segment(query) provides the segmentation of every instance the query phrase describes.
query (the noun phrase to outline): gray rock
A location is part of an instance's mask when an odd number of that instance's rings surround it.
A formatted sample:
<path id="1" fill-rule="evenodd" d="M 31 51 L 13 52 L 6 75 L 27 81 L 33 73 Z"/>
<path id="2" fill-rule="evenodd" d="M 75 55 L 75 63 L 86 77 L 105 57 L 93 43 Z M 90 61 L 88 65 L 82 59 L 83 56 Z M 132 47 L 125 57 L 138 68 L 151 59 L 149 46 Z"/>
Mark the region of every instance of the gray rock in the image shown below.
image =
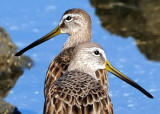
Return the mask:
<path id="1" fill-rule="evenodd" d="M 0 114 L 21 114 L 16 107 L 11 105 L 12 104 L 6 103 L 1 97 L 0 99 Z"/>
<path id="2" fill-rule="evenodd" d="M 17 48 L 15 44 L 14 44 L 9 36 L 10 35 L 6 33 L 4 29 L 0 27 L 0 96 L 1 98 L 5 98 L 8 94 L 11 88 L 13 88 L 17 80 L 23 73 L 23 69 L 27 67 L 28 68 L 30 68 L 31 67 L 33 62 L 32 61 L 29 57 L 23 55 L 18 57 L 14 56 L 17 50 Z"/>
<path id="3" fill-rule="evenodd" d="M 16 83 L 16 82 L 21 75 L 22 75 L 24 71 L 23 70 L 24 68 L 28 68 L 28 69 L 32 67 L 33 61 L 28 57 L 23 55 L 18 57 L 15 56 L 16 51 L 17 53 L 17 48 L 15 44 L 12 41 L 9 35 L 9 34 L 6 33 L 4 29 L 0 27 L 0 114 L 20 114 L 20 113 L 15 106 L 13 106 L 10 104 L 5 102 L 5 101 L 2 99 L 6 97 L 11 89 L 12 88 L 13 88 Z"/>

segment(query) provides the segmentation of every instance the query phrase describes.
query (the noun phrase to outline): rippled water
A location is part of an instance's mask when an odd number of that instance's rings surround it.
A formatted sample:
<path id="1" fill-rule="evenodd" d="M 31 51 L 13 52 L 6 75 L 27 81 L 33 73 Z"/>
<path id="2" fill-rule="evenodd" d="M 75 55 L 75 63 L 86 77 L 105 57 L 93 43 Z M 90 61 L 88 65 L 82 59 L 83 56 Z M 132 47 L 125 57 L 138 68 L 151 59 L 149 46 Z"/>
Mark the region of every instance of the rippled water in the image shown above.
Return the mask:
<path id="1" fill-rule="evenodd" d="M 0 26 L 4 28 L 9 34 L 15 44 L 21 49 L 42 36 L 49 32 L 57 26 L 65 10 L 72 8 L 80 8 L 86 10 L 90 14 L 92 21 L 93 41 L 98 43 L 105 49 L 108 60 L 118 69 L 135 81 L 151 93 L 154 97 L 154 99 L 150 99 L 132 87 L 110 74 L 109 75 L 109 91 L 114 107 L 115 114 L 139 114 L 143 113 L 148 114 L 153 113 L 155 114 L 159 112 L 160 106 L 160 82 L 159 84 L 160 76 L 160 58 L 159 54 L 160 45 L 158 45 L 160 41 L 158 19 L 159 14 L 157 13 L 159 9 L 158 4 L 160 2 L 154 3 L 144 2 L 140 3 L 132 2 L 127 4 L 118 2 L 114 3 L 110 2 L 104 3 L 96 2 L 96 0 L 86 1 L 81 0 L 77 1 L 72 0 L 70 1 L 65 0 L 62 2 L 54 0 L 37 0 L 33 1 L 23 0 L 24 1 L 14 0 L 11 1 L 7 0 L 5 1 L 1 1 L 0 14 Z M 4 99 L 8 102 L 18 107 L 19 110 L 24 114 L 31 114 L 42 113 L 44 101 L 43 92 L 45 75 L 49 65 L 53 58 L 60 52 L 61 48 L 68 36 L 66 35 L 60 35 L 55 38 L 25 53 L 34 60 L 34 66 L 29 70 L 25 69 L 24 73 L 18 80 L 14 88 L 10 92 L 10 94 Z"/>

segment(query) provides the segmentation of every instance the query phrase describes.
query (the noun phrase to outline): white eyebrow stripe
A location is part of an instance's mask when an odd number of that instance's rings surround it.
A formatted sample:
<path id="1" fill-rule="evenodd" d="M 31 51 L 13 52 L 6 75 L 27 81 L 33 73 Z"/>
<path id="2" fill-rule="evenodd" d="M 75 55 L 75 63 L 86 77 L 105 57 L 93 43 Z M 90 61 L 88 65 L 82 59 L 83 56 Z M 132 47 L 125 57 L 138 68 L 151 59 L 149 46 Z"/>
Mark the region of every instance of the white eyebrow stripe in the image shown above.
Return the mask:
<path id="1" fill-rule="evenodd" d="M 65 14 L 63 17 L 63 19 L 67 18 L 68 16 L 75 17 L 81 17 L 81 18 L 83 17 L 77 14 Z"/>
<path id="2" fill-rule="evenodd" d="M 100 48 L 94 47 L 90 48 L 86 48 L 83 50 L 90 51 L 98 50 L 106 60 L 107 60 L 104 50 Z"/>

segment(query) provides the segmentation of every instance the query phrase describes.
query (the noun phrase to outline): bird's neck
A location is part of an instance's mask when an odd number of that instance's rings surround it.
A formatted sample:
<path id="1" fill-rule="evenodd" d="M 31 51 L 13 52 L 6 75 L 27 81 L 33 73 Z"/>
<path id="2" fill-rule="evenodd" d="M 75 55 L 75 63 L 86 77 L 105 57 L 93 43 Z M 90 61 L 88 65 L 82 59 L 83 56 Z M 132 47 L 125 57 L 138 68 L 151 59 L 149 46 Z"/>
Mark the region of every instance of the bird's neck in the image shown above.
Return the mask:
<path id="1" fill-rule="evenodd" d="M 78 58 L 78 59 L 76 58 L 81 56 L 82 55 L 76 55 L 78 56 L 72 59 L 74 60 L 71 61 L 69 66 L 67 70 L 68 71 L 76 70 L 84 73 L 88 74 L 96 79 L 97 79 L 96 76 L 95 72 L 96 72 L 95 68 L 93 67 L 89 67 L 93 65 L 86 62 L 82 62 L 81 59 L 82 58 Z"/>
<path id="2" fill-rule="evenodd" d="M 76 67 L 72 68 L 74 67 L 70 67 L 66 70 L 68 71 L 72 71 L 76 70 L 80 72 L 82 72 L 88 74 L 92 77 L 96 79 L 97 80 L 96 76 L 95 71 L 94 71 L 91 69 L 84 67 L 86 68 L 82 69 L 83 66 L 82 65 L 80 69 L 80 67 Z"/>
<path id="3" fill-rule="evenodd" d="M 88 31 L 81 31 L 79 32 L 78 32 L 71 34 L 66 42 L 63 47 L 62 52 L 64 49 L 68 49 L 67 48 L 75 46 L 81 43 L 88 42 L 91 40 L 91 31 L 86 32 Z"/>

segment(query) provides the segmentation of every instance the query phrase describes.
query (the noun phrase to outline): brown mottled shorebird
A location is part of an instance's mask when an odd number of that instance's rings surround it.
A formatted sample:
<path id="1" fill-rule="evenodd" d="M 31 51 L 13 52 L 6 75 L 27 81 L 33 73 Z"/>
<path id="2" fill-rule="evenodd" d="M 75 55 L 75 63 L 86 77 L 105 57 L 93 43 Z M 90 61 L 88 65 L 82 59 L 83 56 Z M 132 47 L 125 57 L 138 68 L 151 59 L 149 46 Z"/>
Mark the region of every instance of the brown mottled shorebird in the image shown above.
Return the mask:
<path id="1" fill-rule="evenodd" d="M 28 50 L 32 48 L 57 35 L 62 33 L 66 33 L 69 34 L 69 38 L 68 39 L 64 45 L 62 50 L 59 55 L 55 57 L 55 58 L 51 63 L 48 69 L 48 71 L 46 77 L 44 91 L 44 95 L 45 97 L 51 84 L 57 79 L 65 73 L 72 58 L 73 50 L 75 46 L 81 43 L 85 42 L 89 42 L 91 39 L 92 34 L 91 33 L 91 19 L 87 12 L 81 9 L 69 9 L 71 10 L 67 10 L 62 17 L 62 18 L 58 27 L 43 37 L 36 41 L 31 44 L 17 53 L 16 52 L 16 56 L 18 56 L 22 54 Z M 108 80 L 106 76 L 106 71 L 102 69 L 96 71 L 96 75 L 98 80 L 103 86 L 107 91 L 107 82 Z"/>
<path id="2" fill-rule="evenodd" d="M 45 97 L 46 98 L 51 85 L 60 77 L 66 72 L 71 61 L 73 56 L 73 51 L 76 45 L 86 42 L 90 42 L 91 36 L 91 21 L 90 17 L 84 10 L 78 9 L 70 9 L 65 12 L 57 28 L 52 31 L 43 37 L 36 41 L 31 44 L 17 53 L 16 52 L 16 56 L 18 56 L 22 54 L 26 51 L 42 43 L 47 40 L 48 40 L 57 35 L 62 33 L 66 33 L 69 34 L 69 38 L 68 39 L 64 45 L 62 50 L 59 55 L 55 57 L 55 58 L 51 63 L 48 69 L 47 76 L 46 76 L 44 93 Z M 104 69 L 100 69 L 96 71 L 95 70 L 96 78 L 98 81 L 103 87 L 106 92 L 108 89 L 108 80 L 106 74 L 106 70 Z M 140 88 L 136 86 L 136 88 L 137 88 L 149 97 L 151 97 L 150 94 L 143 89 Z M 126 81 L 125 78 L 121 78 L 121 79 Z M 132 84 L 135 88 L 134 84 L 131 83 L 131 86 Z M 129 80 L 128 83 L 130 83 Z"/>
<path id="3" fill-rule="evenodd" d="M 108 93 L 108 89 L 106 89 L 98 82 L 97 78 L 96 71 L 100 69 L 106 70 L 112 73 L 129 84 L 133 86 L 148 96 L 148 97 L 153 98 L 151 94 L 150 94 L 145 90 L 133 81 L 120 72 L 111 65 L 106 58 L 106 56 L 104 50 L 97 44 L 92 42 L 88 42 L 86 43 L 82 43 L 74 48 L 73 52 L 73 56 L 71 60 L 66 73 L 65 73 L 60 77 L 51 85 L 47 94 L 44 109 L 44 113 L 47 114 L 113 114 L 113 107 L 110 99 Z M 106 86 L 108 87 L 108 81 Z"/>
<path id="4" fill-rule="evenodd" d="M 66 33 L 69 34 L 69 38 L 68 39 L 64 45 L 62 50 L 60 54 L 57 56 L 55 58 L 51 63 L 48 69 L 47 76 L 46 75 L 44 94 L 45 96 L 51 84 L 57 79 L 64 73 L 65 73 L 67 69 L 72 56 L 73 51 L 74 47 L 75 46 L 81 43 L 85 42 L 89 42 L 91 39 L 91 19 L 87 12 L 81 9 L 70 9 L 66 11 L 62 17 L 58 27 L 43 37 L 36 41 L 31 44 L 17 53 L 16 52 L 16 56 L 18 56 L 22 54 L 28 50 L 32 48 L 57 35 L 62 33 Z M 104 81 L 105 80 L 105 76 L 102 80 Z"/>

